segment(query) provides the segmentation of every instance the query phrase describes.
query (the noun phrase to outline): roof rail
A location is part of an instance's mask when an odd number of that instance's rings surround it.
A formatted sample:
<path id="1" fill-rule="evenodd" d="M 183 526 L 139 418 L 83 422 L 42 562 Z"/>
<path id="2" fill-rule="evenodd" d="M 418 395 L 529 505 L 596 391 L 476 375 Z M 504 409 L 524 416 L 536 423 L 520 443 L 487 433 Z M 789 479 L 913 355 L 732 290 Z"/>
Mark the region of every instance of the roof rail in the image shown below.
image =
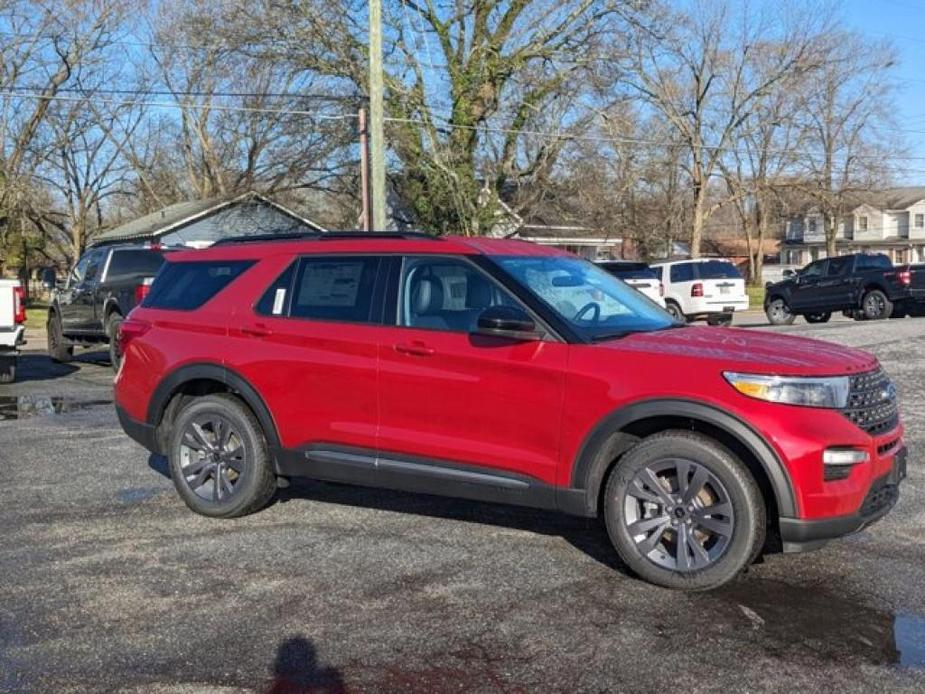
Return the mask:
<path id="1" fill-rule="evenodd" d="M 302 232 L 271 234 L 246 235 L 226 238 L 216 241 L 212 246 L 273 241 L 314 240 L 342 240 L 356 239 L 360 240 L 395 239 L 439 240 L 440 237 L 422 232 L 378 232 L 356 231 L 342 231 L 338 232 Z"/>

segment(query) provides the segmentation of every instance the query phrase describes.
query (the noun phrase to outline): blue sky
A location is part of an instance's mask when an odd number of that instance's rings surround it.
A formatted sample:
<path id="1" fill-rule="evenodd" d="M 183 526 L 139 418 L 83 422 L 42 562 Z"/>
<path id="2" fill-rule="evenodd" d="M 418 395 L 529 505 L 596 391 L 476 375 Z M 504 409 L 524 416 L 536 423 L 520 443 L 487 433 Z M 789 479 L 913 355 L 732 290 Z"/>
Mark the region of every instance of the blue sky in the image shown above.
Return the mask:
<path id="1" fill-rule="evenodd" d="M 899 57 L 899 63 L 894 73 L 900 88 L 897 98 L 896 122 L 902 130 L 910 155 L 923 158 L 908 162 L 909 171 L 905 177 L 897 174 L 895 184 L 925 184 L 925 34 L 922 30 L 925 25 L 925 0 L 844 0 L 842 14 L 848 27 L 873 39 L 891 38 Z"/>

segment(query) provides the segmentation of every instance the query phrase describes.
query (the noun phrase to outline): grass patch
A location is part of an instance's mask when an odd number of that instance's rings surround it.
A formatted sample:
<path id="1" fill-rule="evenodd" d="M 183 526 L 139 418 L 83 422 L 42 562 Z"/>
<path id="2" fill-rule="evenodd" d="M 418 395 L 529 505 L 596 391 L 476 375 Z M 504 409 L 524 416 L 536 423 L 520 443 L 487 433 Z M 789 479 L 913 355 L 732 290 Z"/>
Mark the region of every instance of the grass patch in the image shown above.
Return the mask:
<path id="1" fill-rule="evenodd" d="M 755 309 L 762 309 L 765 296 L 765 288 L 762 286 L 747 286 L 746 289 L 750 302 L 750 308 Z"/>
<path id="2" fill-rule="evenodd" d="M 47 316 L 48 306 L 47 302 L 35 300 L 29 300 L 26 305 L 26 326 L 31 329 L 44 328 L 47 320 Z"/>

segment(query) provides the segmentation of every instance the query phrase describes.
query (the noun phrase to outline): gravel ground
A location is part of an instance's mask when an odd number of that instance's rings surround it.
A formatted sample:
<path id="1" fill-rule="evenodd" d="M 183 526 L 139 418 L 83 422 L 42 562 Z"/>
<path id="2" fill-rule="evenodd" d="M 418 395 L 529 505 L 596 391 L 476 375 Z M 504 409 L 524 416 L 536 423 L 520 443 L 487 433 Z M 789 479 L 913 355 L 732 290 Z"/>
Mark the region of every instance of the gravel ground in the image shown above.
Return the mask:
<path id="1" fill-rule="evenodd" d="M 26 355 L 17 385 L 0 387 L 5 412 L 24 415 L 0 423 L 0 690 L 63 691 L 611 691 L 673 689 L 684 691 L 818 691 L 925 690 L 925 469 L 925 320 L 797 325 L 778 329 L 873 350 L 898 383 L 908 430 L 910 474 L 895 512 L 870 529 L 812 554 L 770 557 L 725 590 L 695 596 L 653 588 L 623 573 L 599 523 L 544 512 L 320 483 L 297 483 L 262 513 L 230 522 L 193 516 L 174 494 L 163 459 L 152 456 L 123 435 L 109 404 L 111 373 L 104 352 L 85 354 L 69 366 L 55 366 L 37 352 Z M 761 314 L 747 314 L 736 323 L 761 325 Z M 43 348 L 44 336 L 30 333 L 30 349 Z"/>

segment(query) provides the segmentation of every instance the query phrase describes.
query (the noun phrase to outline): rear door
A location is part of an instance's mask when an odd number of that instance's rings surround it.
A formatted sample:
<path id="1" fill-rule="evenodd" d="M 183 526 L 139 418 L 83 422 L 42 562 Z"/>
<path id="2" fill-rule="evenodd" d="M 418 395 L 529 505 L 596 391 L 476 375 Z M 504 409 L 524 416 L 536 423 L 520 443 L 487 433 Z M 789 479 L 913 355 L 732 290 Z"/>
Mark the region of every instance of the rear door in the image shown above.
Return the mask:
<path id="1" fill-rule="evenodd" d="M 383 455 L 398 454 L 519 474 L 555 484 L 568 345 L 552 339 L 526 341 L 475 334 L 478 316 L 488 306 L 507 304 L 525 307 L 484 270 L 465 257 L 427 255 L 405 257 L 396 278 L 397 289 L 388 297 L 392 310 L 388 311 L 380 348 L 380 447 Z"/>
<path id="2" fill-rule="evenodd" d="M 375 450 L 378 421 L 377 382 L 378 347 L 381 329 L 381 301 L 378 286 L 381 257 L 364 255 L 310 255 L 295 259 L 264 293 L 253 309 L 243 307 L 236 315 L 236 322 L 229 334 L 241 341 L 233 367 L 259 391 L 273 414 L 283 447 L 307 453 L 311 448 L 336 446 L 363 449 L 367 452 Z"/>

